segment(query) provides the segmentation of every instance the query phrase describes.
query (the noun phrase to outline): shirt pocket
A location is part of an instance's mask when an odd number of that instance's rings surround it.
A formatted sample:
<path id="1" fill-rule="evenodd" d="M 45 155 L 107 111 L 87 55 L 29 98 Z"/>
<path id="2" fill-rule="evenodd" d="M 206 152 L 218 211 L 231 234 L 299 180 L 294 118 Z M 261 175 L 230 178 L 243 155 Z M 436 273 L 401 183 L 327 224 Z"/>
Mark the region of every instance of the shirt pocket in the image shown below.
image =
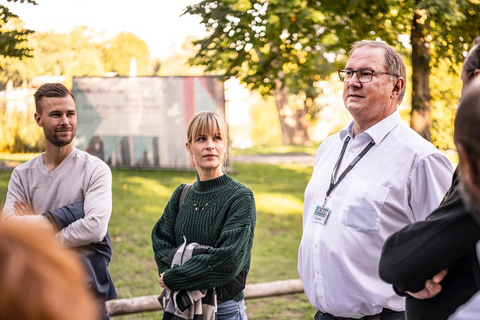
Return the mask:
<path id="1" fill-rule="evenodd" d="M 362 232 L 373 232 L 379 230 L 379 216 L 384 204 L 389 191 L 387 188 L 365 181 L 355 180 L 350 186 L 341 208 L 339 218 L 342 224 L 355 230 Z"/>

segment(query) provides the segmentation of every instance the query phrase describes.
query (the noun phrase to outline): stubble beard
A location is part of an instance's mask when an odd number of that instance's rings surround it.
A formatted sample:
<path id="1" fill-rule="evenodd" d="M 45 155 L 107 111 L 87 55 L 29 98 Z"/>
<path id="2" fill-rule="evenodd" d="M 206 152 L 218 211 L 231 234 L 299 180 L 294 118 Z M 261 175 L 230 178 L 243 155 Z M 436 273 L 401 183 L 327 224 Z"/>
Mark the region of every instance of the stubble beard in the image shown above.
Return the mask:
<path id="1" fill-rule="evenodd" d="M 59 137 L 56 132 L 55 130 L 47 130 L 44 128 L 45 139 L 54 145 L 58 147 L 63 147 L 69 144 L 73 141 L 74 138 L 76 133 L 76 129 L 74 127 L 72 131 L 70 131 L 71 135 L 66 137 Z"/>

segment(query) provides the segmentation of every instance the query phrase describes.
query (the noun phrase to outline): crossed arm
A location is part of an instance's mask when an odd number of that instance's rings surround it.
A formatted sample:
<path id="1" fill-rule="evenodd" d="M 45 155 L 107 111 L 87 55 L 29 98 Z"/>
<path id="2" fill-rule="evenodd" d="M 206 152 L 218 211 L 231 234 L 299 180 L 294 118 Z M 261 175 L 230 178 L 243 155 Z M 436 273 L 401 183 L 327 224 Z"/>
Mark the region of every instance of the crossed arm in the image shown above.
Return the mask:
<path id="1" fill-rule="evenodd" d="M 424 221 L 413 223 L 389 237 L 386 242 L 383 249 L 379 267 L 380 277 L 385 281 L 392 284 L 397 292 L 410 294 L 413 298 L 422 299 L 432 298 L 441 291 L 441 282 L 447 273 L 447 269 L 456 261 L 473 249 L 480 238 L 480 228 L 471 215 L 464 206 L 457 186 L 455 182 L 446 200 Z"/>
<path id="2" fill-rule="evenodd" d="M 42 214 L 44 216 L 48 219 L 52 226 L 59 231 L 76 221 L 85 217 L 83 202 L 79 202 L 73 203 L 60 208 L 48 211 Z M 37 213 L 26 203 L 22 201 L 17 201 L 14 203 L 15 213 L 18 216 L 23 216 L 36 215 Z"/>

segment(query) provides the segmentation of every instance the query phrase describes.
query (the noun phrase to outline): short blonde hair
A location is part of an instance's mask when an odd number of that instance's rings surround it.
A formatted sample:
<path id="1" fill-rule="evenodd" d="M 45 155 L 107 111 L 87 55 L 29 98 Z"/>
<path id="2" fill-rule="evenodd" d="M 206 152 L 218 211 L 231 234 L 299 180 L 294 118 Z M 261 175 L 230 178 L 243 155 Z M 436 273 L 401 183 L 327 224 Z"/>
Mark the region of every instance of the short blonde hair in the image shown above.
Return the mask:
<path id="1" fill-rule="evenodd" d="M 227 144 L 228 138 L 227 131 L 227 127 L 225 122 L 217 113 L 210 111 L 201 111 L 203 112 L 196 113 L 190 120 L 187 126 L 186 132 L 187 142 L 191 145 L 195 140 L 194 138 L 199 135 L 206 133 L 219 133 L 221 137 L 225 144 Z"/>
<path id="2" fill-rule="evenodd" d="M 101 305 L 96 301 L 87 287 L 87 280 L 79 257 L 67 249 L 60 246 L 54 235 L 50 230 L 39 228 L 34 229 L 30 224 L 0 222 L 0 319 L 59 320 L 95 320 L 100 318 Z"/>

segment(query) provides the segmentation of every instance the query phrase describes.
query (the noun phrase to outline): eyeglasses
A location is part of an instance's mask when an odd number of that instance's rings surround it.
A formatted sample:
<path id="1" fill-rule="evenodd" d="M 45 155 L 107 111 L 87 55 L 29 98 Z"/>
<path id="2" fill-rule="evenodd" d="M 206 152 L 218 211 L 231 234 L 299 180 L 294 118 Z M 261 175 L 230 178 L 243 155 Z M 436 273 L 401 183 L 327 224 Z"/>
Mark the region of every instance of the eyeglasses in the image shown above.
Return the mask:
<path id="1" fill-rule="evenodd" d="M 338 70 L 339 79 L 343 82 L 351 80 L 354 74 L 356 74 L 358 81 L 362 83 L 367 83 L 372 81 L 374 74 L 386 74 L 399 77 L 397 75 L 387 72 L 376 71 L 367 69 L 356 70 L 344 69 L 340 69 L 342 70 Z"/>

